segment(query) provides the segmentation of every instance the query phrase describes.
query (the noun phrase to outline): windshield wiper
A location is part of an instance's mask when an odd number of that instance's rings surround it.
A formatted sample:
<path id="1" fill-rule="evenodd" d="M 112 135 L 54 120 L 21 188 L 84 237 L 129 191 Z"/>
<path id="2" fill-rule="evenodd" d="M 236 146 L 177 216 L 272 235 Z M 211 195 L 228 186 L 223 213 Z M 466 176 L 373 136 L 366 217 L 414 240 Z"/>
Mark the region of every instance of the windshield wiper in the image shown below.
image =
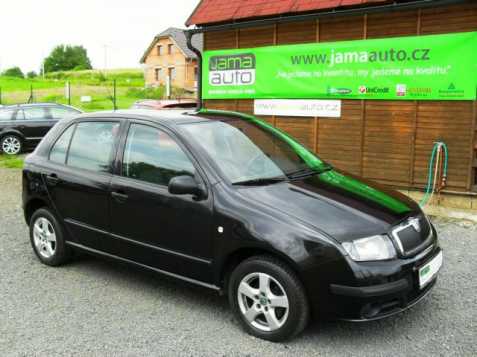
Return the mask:
<path id="1" fill-rule="evenodd" d="M 272 177 L 270 178 L 259 178 L 247 180 L 236 182 L 233 183 L 233 185 L 256 186 L 272 184 L 285 181 L 287 179 L 284 177 Z"/>
<path id="2" fill-rule="evenodd" d="M 332 166 L 328 164 L 327 163 L 324 167 L 319 170 L 314 170 L 308 167 L 298 170 L 287 173 L 287 177 L 290 179 L 297 179 L 315 175 L 320 174 L 327 171 L 332 170 Z"/>

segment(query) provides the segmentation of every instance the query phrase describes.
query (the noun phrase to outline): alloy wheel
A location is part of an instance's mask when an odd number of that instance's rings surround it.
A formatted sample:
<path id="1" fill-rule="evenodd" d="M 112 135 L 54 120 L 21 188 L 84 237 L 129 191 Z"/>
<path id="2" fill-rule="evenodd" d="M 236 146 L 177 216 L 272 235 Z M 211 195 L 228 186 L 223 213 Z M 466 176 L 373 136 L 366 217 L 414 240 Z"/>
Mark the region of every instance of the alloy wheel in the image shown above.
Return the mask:
<path id="1" fill-rule="evenodd" d="M 281 284 L 271 276 L 265 273 L 256 273 L 249 274 L 243 278 L 238 287 L 237 295 L 240 310 L 243 315 L 250 325 L 262 331 L 271 332 L 277 330 L 283 326 L 287 320 L 289 312 L 289 301 L 285 291 Z"/>
<path id="2" fill-rule="evenodd" d="M 21 149 L 21 144 L 20 139 L 14 136 L 7 136 L 2 142 L 2 151 L 7 154 L 10 155 L 15 155 L 19 153 Z"/>
<path id="3" fill-rule="evenodd" d="M 56 234 L 54 228 L 52 224 L 46 217 L 40 217 L 34 222 L 33 233 L 34 244 L 39 254 L 43 257 L 48 259 L 52 257 L 55 253 L 56 249 Z"/>

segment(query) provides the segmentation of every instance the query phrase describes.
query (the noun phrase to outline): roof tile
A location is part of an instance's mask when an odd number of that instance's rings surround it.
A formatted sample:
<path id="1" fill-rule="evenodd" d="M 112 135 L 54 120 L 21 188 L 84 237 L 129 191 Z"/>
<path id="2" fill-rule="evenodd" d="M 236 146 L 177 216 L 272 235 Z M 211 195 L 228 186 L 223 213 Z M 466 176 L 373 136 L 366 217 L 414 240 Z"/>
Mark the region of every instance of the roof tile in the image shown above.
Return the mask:
<path id="1" fill-rule="evenodd" d="M 270 16 L 304 12 L 329 10 L 349 6 L 369 5 L 388 2 L 391 0 L 202 0 L 187 21 L 186 25 L 202 25 L 216 23 L 227 22 Z"/>

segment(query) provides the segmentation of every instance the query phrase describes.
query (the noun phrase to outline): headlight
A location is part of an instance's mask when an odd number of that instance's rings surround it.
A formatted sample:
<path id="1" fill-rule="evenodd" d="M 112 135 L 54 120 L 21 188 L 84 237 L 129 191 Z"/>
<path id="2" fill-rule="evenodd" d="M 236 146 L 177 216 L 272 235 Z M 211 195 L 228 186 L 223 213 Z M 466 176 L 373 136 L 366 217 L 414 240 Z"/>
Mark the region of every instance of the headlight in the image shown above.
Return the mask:
<path id="1" fill-rule="evenodd" d="M 358 261 L 371 261 L 392 259 L 396 257 L 396 251 L 388 236 L 382 235 L 373 236 L 359 239 L 349 242 L 345 242 L 341 244 L 353 260 Z"/>

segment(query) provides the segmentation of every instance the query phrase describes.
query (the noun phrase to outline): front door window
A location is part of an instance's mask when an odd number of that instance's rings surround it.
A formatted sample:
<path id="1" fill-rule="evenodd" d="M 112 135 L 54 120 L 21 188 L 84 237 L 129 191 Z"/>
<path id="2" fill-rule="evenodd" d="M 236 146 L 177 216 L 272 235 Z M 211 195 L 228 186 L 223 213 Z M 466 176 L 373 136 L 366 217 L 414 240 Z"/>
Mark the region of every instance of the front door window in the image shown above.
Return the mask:
<path id="1" fill-rule="evenodd" d="M 163 131 L 149 126 L 138 124 L 132 124 L 129 131 L 124 154 L 122 174 L 126 177 L 151 183 L 166 186 L 173 177 L 184 175 L 195 176 L 195 171 L 194 166 L 182 149 L 170 135 Z"/>

